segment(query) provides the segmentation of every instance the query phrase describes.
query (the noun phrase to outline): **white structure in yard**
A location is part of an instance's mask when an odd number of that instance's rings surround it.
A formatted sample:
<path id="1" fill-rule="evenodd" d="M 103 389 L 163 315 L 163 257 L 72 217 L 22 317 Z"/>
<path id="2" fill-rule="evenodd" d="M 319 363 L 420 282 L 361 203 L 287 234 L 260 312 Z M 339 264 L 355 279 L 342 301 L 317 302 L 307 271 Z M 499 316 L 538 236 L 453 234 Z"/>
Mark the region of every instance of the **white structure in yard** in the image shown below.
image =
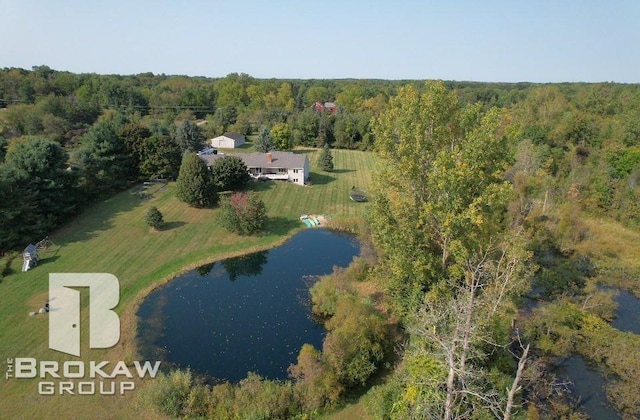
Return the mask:
<path id="1" fill-rule="evenodd" d="M 236 148 L 246 143 L 246 139 L 244 135 L 236 133 L 226 133 L 222 135 L 211 139 L 211 146 L 215 148 Z"/>

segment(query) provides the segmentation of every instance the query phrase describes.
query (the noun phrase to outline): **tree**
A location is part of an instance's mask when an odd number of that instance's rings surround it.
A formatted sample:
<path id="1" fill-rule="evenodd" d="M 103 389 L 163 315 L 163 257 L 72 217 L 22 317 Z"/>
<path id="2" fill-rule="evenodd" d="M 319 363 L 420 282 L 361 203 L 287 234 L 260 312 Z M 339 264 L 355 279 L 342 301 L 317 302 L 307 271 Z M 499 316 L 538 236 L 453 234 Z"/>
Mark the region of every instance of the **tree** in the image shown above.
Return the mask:
<path id="1" fill-rule="evenodd" d="M 153 206 L 147 211 L 145 218 L 147 225 L 157 230 L 162 226 L 164 222 L 162 213 L 158 209 L 157 207 Z"/>
<path id="2" fill-rule="evenodd" d="M 493 383 L 482 373 L 490 353 L 498 353 L 509 346 L 511 323 L 504 314 L 514 298 L 523 293 L 529 274 L 524 263 L 530 258 L 520 232 L 512 231 L 503 218 L 512 190 L 503 175 L 511 160 L 501 112 L 496 108 L 483 112 L 481 104 L 461 106 L 454 92 L 448 92 L 442 82 L 430 82 L 422 93 L 411 87 L 402 88 L 386 110 L 373 124 L 377 150 L 384 164 L 376 177 L 378 193 L 372 211 L 375 241 L 383 251 L 389 279 L 387 287 L 400 311 L 413 320 L 412 340 L 417 346 L 416 352 L 435 366 L 427 382 L 419 369 L 412 374 L 414 383 L 433 383 L 438 393 L 427 395 L 418 405 L 429 408 L 426 413 L 449 419 L 482 409 L 497 413 L 512 409 L 515 390 L 507 398 L 499 381 Z"/>
<path id="3" fill-rule="evenodd" d="M 273 140 L 277 150 L 291 150 L 292 146 L 292 137 L 290 129 L 288 123 L 276 123 L 270 131 L 270 135 Z"/>
<path id="4" fill-rule="evenodd" d="M 198 126 L 193 122 L 189 120 L 185 120 L 176 128 L 175 137 L 176 143 L 179 145 L 183 152 L 196 152 L 202 149 L 202 145 L 204 138 Z"/>
<path id="5" fill-rule="evenodd" d="M 218 196 L 212 176 L 204 161 L 194 153 L 187 153 L 183 158 L 177 181 L 176 192 L 177 198 L 193 207 L 210 207 L 216 205 L 218 201 Z"/>
<path id="6" fill-rule="evenodd" d="M 329 144 L 326 142 L 319 158 L 319 164 L 322 170 L 329 172 L 334 169 L 333 158 L 331 153 Z"/>
<path id="7" fill-rule="evenodd" d="M 121 128 L 118 134 L 123 141 L 126 151 L 130 157 L 132 166 L 139 168 L 143 157 L 144 142 L 151 136 L 150 130 L 136 123 L 129 123 Z"/>
<path id="8" fill-rule="evenodd" d="M 210 169 L 215 183 L 219 191 L 236 190 L 244 188 L 251 179 L 246 165 L 241 158 L 234 156 L 225 156 L 224 158 L 215 160 Z"/>
<path id="9" fill-rule="evenodd" d="M 121 189 L 126 185 L 127 181 L 136 177 L 137 168 L 135 168 L 123 141 L 118 135 L 114 123 L 107 121 L 102 121 L 93 126 L 82 138 L 82 145 L 74 155 L 74 159 L 82 171 L 82 185 L 89 196 L 95 196 L 104 191 Z"/>
<path id="10" fill-rule="evenodd" d="M 5 159 L 5 163 L 0 165 L 0 252 L 47 234 L 62 221 L 76 210 L 77 201 L 76 178 L 74 171 L 67 171 L 67 155 L 58 143 L 49 140 L 36 138 L 15 143 L 9 150 Z"/>
<path id="11" fill-rule="evenodd" d="M 266 225 L 267 219 L 267 214 L 264 202 L 255 195 L 241 192 L 234 194 L 222 204 L 221 224 L 230 231 L 245 235 L 255 234 L 262 231 Z"/>
<path id="12" fill-rule="evenodd" d="M 215 111 L 212 116 L 207 118 L 208 124 L 211 124 L 212 126 L 211 130 L 219 134 L 226 132 L 230 126 L 236 123 L 238 117 L 238 113 L 236 107 L 232 106 L 219 106 Z"/>
<path id="13" fill-rule="evenodd" d="M 4 161 L 6 153 L 7 145 L 7 141 L 4 137 L 0 136 L 0 164 Z"/>
<path id="14" fill-rule="evenodd" d="M 144 140 L 141 150 L 140 173 L 149 178 L 155 178 L 176 179 L 178 175 L 182 158 L 182 152 L 179 146 L 168 135 L 154 135 Z"/>
<path id="15" fill-rule="evenodd" d="M 270 131 L 266 128 L 262 128 L 262 129 L 255 143 L 255 149 L 262 153 L 266 153 L 275 149 L 275 145 L 271 136 Z"/>

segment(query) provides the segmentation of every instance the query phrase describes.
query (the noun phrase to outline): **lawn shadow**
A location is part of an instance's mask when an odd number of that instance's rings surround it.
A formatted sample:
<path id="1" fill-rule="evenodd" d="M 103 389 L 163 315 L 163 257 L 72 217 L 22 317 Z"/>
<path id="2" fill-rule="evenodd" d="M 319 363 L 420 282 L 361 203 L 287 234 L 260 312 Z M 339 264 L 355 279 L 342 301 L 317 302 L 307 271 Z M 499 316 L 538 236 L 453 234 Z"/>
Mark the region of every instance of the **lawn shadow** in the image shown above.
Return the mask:
<path id="1" fill-rule="evenodd" d="M 277 181 L 269 180 L 256 180 L 249 182 L 247 188 L 248 191 L 259 192 L 267 191 L 275 187 L 275 182 Z"/>
<path id="2" fill-rule="evenodd" d="M 274 217 L 269 217 L 265 231 L 265 233 L 283 236 L 287 235 L 293 230 L 300 227 L 300 221 L 288 219 L 284 217 L 276 216 Z"/>
<path id="3" fill-rule="evenodd" d="M 173 221 L 171 222 L 167 222 L 163 224 L 159 230 L 162 231 L 167 231 L 181 227 L 187 224 L 185 223 L 187 222 L 179 221 Z"/>
<path id="4" fill-rule="evenodd" d="M 47 264 L 52 263 L 58 260 L 61 257 L 58 255 L 54 255 L 52 256 L 40 259 L 38 263 L 38 266 Z"/>
<path id="5" fill-rule="evenodd" d="M 313 171 L 310 175 L 310 184 L 313 185 L 325 185 L 330 183 L 336 180 L 336 178 L 329 175 L 322 174 L 314 172 Z"/>
<path id="6" fill-rule="evenodd" d="M 346 173 L 355 172 L 355 170 L 351 169 L 334 169 L 330 172 L 333 173 L 339 174 Z"/>

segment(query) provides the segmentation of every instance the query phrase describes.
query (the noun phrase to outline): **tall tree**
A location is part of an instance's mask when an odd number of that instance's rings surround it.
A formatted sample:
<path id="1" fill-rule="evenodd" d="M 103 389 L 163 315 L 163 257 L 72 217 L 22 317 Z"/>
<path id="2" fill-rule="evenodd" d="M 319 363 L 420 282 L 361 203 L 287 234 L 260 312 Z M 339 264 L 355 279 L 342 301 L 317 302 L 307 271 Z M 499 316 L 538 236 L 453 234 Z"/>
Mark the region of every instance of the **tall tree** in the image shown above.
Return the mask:
<path id="1" fill-rule="evenodd" d="M 261 130 L 255 143 L 255 147 L 259 152 L 266 153 L 275 149 L 275 145 L 271 136 L 269 129 L 265 127 L 261 129 Z"/>
<path id="2" fill-rule="evenodd" d="M 278 123 L 274 125 L 270 131 L 270 135 L 273 140 L 277 150 L 291 150 L 293 146 L 292 141 L 292 137 L 290 129 L 288 123 Z"/>
<path id="3" fill-rule="evenodd" d="M 0 243 L 0 248 L 9 248 L 20 245 L 20 241 L 33 241 L 46 234 L 74 211 L 77 200 L 75 172 L 67 170 L 67 156 L 58 143 L 48 140 L 36 138 L 16 143 L 7 153 L 5 163 L 0 165 L 0 192 L 2 199 L 0 203 L 0 235 L 3 239 Z"/>
<path id="4" fill-rule="evenodd" d="M 148 178 L 155 178 L 176 179 L 178 175 L 182 159 L 182 152 L 180 147 L 168 135 L 153 135 L 143 141 L 141 152 L 140 173 Z"/>
<path id="5" fill-rule="evenodd" d="M 128 180 L 135 179 L 137 171 L 127 150 L 124 141 L 119 137 L 114 123 L 107 121 L 101 121 L 92 127 L 82 138 L 82 146 L 75 152 L 74 159 L 82 172 L 82 185 L 89 196 L 94 196 L 102 192 L 121 188 L 125 186 Z"/>
<path id="6" fill-rule="evenodd" d="M 200 129 L 195 123 L 189 120 L 183 120 L 178 126 L 175 133 L 175 141 L 181 148 L 183 152 L 196 152 L 202 149 L 204 138 Z"/>
<path id="7" fill-rule="evenodd" d="M 399 310 L 410 318 L 420 310 L 419 323 L 422 327 L 413 331 L 414 338 L 441 369 L 435 373 L 435 387 L 444 391 L 443 395 L 432 400 L 431 413 L 449 419 L 480 406 L 498 392 L 489 384 L 476 383 L 477 376 L 469 375 L 474 370 L 482 369 L 482 347 L 491 342 L 506 346 L 505 337 L 497 337 L 490 326 L 501 322 L 503 304 L 522 291 L 526 281 L 525 262 L 529 257 L 515 232 L 509 232 L 503 216 L 512 191 L 503 174 L 511 159 L 500 111 L 494 108 L 484 113 L 480 104 L 460 106 L 454 92 L 448 92 L 441 82 L 430 82 L 421 93 L 412 87 L 402 88 L 386 110 L 374 123 L 377 150 L 383 163 L 376 175 L 377 194 L 372 211 L 375 241 L 383 251 L 385 264 L 389 271 L 387 286 Z"/>
<path id="8" fill-rule="evenodd" d="M 200 157 L 193 153 L 187 153 L 183 158 L 177 181 L 176 192 L 177 198 L 193 207 L 210 207 L 216 205 L 218 201 L 218 196 L 212 176 L 204 161 Z"/>
<path id="9" fill-rule="evenodd" d="M 325 144 L 319 158 L 319 164 L 322 170 L 329 172 L 334 169 L 333 158 L 330 148 L 329 144 L 325 142 Z"/>

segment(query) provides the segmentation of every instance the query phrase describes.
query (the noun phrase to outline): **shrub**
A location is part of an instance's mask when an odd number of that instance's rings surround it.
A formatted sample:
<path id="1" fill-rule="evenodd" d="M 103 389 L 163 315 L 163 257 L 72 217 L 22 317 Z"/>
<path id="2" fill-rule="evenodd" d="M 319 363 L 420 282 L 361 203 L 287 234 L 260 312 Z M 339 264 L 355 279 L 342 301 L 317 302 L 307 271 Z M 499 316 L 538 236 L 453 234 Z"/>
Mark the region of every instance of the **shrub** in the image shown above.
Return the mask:
<path id="1" fill-rule="evenodd" d="M 161 373 L 145 387 L 141 390 L 140 397 L 142 401 L 150 405 L 162 413 L 172 417 L 182 417 L 186 408 L 193 383 L 192 373 L 188 370 L 176 370 L 172 371 L 168 374 Z"/>
<path id="2" fill-rule="evenodd" d="M 267 218 L 266 208 L 264 202 L 255 195 L 251 195 L 242 192 L 233 194 L 230 198 L 223 203 L 221 221 L 222 225 L 229 230 L 244 235 L 254 234 L 263 230 L 266 224 Z"/>
<path id="3" fill-rule="evenodd" d="M 231 190 L 238 190 L 244 188 L 251 179 L 246 165 L 242 159 L 234 156 L 227 156 L 223 158 L 216 160 L 211 167 L 211 172 L 215 183 L 218 189 L 222 191 Z"/>
<path id="4" fill-rule="evenodd" d="M 164 222 L 162 213 L 158 209 L 157 207 L 153 206 L 146 212 L 145 220 L 147 225 L 155 229 L 159 229 L 163 224 Z"/>

